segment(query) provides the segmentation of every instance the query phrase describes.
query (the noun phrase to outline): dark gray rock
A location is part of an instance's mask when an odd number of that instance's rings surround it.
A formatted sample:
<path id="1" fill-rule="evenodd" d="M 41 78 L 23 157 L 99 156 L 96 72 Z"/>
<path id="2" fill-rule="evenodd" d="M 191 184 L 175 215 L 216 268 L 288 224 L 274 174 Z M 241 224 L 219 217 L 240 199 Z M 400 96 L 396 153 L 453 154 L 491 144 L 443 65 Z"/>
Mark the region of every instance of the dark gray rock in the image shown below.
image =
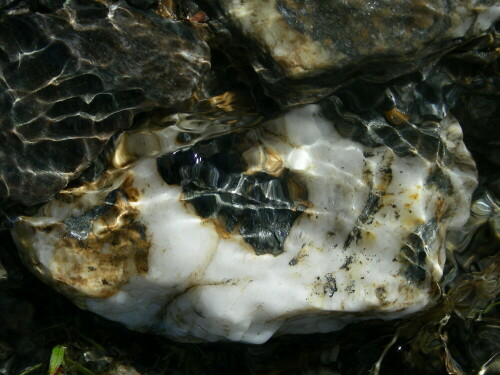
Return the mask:
<path id="1" fill-rule="evenodd" d="M 158 4 L 159 0 L 127 0 L 127 2 L 130 6 L 135 7 L 141 9 L 148 9 Z"/>
<path id="2" fill-rule="evenodd" d="M 488 30 L 498 17 L 498 2 L 491 0 L 476 1 L 468 0 L 451 1 L 447 0 L 370 0 L 324 0 L 271 0 L 264 2 L 257 0 L 214 0 L 210 2 L 232 29 L 235 43 L 247 46 L 253 67 L 259 75 L 268 93 L 285 107 L 315 102 L 355 78 L 363 78 L 368 81 L 382 82 L 415 70 L 435 60 L 465 40 Z"/>
<path id="3" fill-rule="evenodd" d="M 0 0 L 0 9 L 4 8 L 14 3 L 17 0 Z"/>
<path id="4" fill-rule="evenodd" d="M 108 7 L 100 2 L 88 0 L 70 0 L 65 3 L 63 8 L 51 15 L 23 10 L 13 10 L 0 15 L 0 139 L 0 204 L 4 209 L 13 204 L 32 205 L 46 201 L 89 166 L 112 135 L 131 125 L 134 114 L 158 107 L 172 108 L 190 97 L 202 76 L 209 67 L 209 49 L 194 30 L 187 25 L 129 7 L 123 1 Z"/>
<path id="5" fill-rule="evenodd" d="M 500 34 L 496 33 L 494 41 L 485 45 L 481 45 L 469 51 L 461 51 L 461 53 L 452 54 L 443 60 L 443 65 L 441 69 L 452 85 L 448 84 L 443 91 L 443 95 L 453 114 L 459 121 L 463 130 L 466 146 L 477 156 L 481 155 L 495 165 L 500 167 L 500 57 L 498 53 L 500 46 Z"/>
<path id="6" fill-rule="evenodd" d="M 52 12 L 57 10 L 61 8 L 66 0 L 31 0 L 29 1 L 30 5 L 30 9 L 35 11 L 48 12 Z"/>

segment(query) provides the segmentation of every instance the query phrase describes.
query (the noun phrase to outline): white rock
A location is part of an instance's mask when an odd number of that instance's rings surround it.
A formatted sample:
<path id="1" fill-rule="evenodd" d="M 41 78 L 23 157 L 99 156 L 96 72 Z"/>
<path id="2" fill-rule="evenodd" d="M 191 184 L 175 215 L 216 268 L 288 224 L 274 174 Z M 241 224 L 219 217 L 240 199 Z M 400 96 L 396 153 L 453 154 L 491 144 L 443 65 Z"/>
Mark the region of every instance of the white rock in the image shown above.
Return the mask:
<path id="1" fill-rule="evenodd" d="M 26 261 L 39 275 L 85 308 L 137 330 L 150 331 L 186 341 L 199 340 L 211 341 L 224 340 L 263 343 L 276 333 L 310 333 L 336 330 L 351 322 L 370 318 L 395 319 L 423 309 L 431 304 L 444 265 L 444 237 L 447 229 L 460 227 L 468 219 L 471 194 L 477 184 L 475 166 L 462 142 L 460 127 L 451 119 L 446 119 L 438 136 L 449 152 L 444 156 L 428 160 L 417 154 L 401 157 L 385 146 L 371 148 L 340 135 L 332 124 L 322 118 L 318 105 L 312 105 L 290 112 L 258 129 L 225 138 L 237 145 L 246 164 L 244 173 L 225 171 L 218 151 L 226 152 L 223 140 L 198 145 L 192 162 L 165 166 L 166 173 L 179 173 L 173 179 L 184 180 L 183 184 L 167 184 L 158 171 L 156 158 L 145 156 L 126 169 L 113 170 L 93 184 L 65 191 L 45 206 L 33 217 L 20 217 L 12 233 Z M 196 199 L 206 203 L 210 217 L 200 217 Z M 159 165 L 170 162 L 187 150 L 159 159 Z M 236 164 L 240 155 L 230 153 L 225 156 Z M 231 228 L 231 214 L 237 223 Z M 154 144 L 171 144 L 160 140 Z"/>

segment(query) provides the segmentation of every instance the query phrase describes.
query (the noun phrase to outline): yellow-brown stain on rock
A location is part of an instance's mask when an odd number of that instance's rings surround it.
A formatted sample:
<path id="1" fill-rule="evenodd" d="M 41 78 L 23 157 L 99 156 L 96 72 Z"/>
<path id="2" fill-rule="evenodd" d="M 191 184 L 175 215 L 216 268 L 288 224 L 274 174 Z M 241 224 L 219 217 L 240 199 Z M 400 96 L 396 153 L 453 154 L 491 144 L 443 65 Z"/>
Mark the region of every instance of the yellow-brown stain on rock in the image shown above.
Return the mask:
<path id="1" fill-rule="evenodd" d="M 381 306 L 385 306 L 389 303 L 387 300 L 387 291 L 384 285 L 377 285 L 375 289 L 375 294 L 380 303 Z"/>
<path id="2" fill-rule="evenodd" d="M 412 200 L 417 201 L 419 199 L 419 195 L 418 193 L 414 193 L 414 194 L 409 195 L 409 198 Z"/>
<path id="3" fill-rule="evenodd" d="M 276 152 L 263 146 L 263 148 L 265 155 L 265 159 L 264 170 L 269 174 L 277 177 L 283 174 L 286 168 L 282 159 L 280 155 Z"/>
<path id="4" fill-rule="evenodd" d="M 444 199 L 440 197 L 436 202 L 436 219 L 439 221 L 442 217 L 445 212 L 446 212 L 447 208 L 447 207 L 446 203 Z"/>
<path id="5" fill-rule="evenodd" d="M 426 4 L 423 2 L 418 2 L 411 5 L 413 17 L 409 19 L 408 28 L 408 32 L 410 33 L 414 31 L 414 29 L 427 30 L 433 27 L 433 26 L 436 21 L 436 16 L 442 17 L 445 15 L 440 12 L 436 15 L 436 9 L 430 4 Z"/>
<path id="6" fill-rule="evenodd" d="M 65 234 L 56 244 L 53 254 L 53 261 L 51 267 L 52 278 L 57 282 L 57 287 L 72 294 L 95 298 L 106 298 L 113 295 L 135 275 L 148 273 L 148 257 L 150 245 L 145 226 L 138 221 L 139 212 L 131 203 L 139 200 L 140 196 L 138 190 L 133 187 L 133 177 L 129 175 L 116 192 L 116 200 L 111 204 L 102 202 L 106 208 L 93 221 L 93 230 L 84 238 L 79 238 Z"/>
<path id="7" fill-rule="evenodd" d="M 175 19 L 176 17 L 176 2 L 173 0 L 160 0 L 157 5 L 153 10 L 159 15 L 164 18 L 171 18 Z"/>
<path id="8" fill-rule="evenodd" d="M 396 126 L 402 125 L 409 122 L 409 116 L 401 112 L 397 109 L 393 108 L 388 111 L 384 112 L 384 116 L 387 122 L 392 125 Z"/>
<path id="9" fill-rule="evenodd" d="M 411 229 L 416 227 L 425 223 L 424 219 L 415 215 L 404 215 L 402 219 L 400 221 L 405 228 Z"/>
<path id="10" fill-rule="evenodd" d="M 361 230 L 360 237 L 361 242 L 361 246 L 369 248 L 373 247 L 376 243 L 377 237 L 372 231 L 368 230 L 364 229 L 366 230 Z"/>

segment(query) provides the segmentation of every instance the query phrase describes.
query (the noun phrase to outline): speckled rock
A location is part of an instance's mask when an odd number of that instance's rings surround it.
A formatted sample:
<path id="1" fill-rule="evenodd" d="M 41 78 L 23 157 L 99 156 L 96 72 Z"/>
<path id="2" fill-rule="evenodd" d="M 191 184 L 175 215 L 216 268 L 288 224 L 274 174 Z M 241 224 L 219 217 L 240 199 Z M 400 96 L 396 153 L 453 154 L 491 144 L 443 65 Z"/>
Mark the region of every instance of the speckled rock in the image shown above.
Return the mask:
<path id="1" fill-rule="evenodd" d="M 265 85 L 267 92 L 284 106 L 315 102 L 355 77 L 373 81 L 384 81 L 414 70 L 435 60 L 467 39 L 487 31 L 500 17 L 500 3 L 496 0 L 459 0 L 455 1 L 435 0 L 377 0 L 373 1 L 357 0 L 338 1 L 292 0 L 211 0 L 210 4 L 223 15 L 222 19 L 233 29 L 237 45 L 241 37 L 252 46 L 248 50 L 254 67 Z"/>
<path id="2" fill-rule="evenodd" d="M 0 104 L 2 111 L 0 118 L 0 203 L 4 209 L 11 204 L 31 205 L 46 201 L 82 172 L 96 157 L 113 133 L 130 127 L 134 114 L 157 107 L 172 108 L 189 98 L 209 65 L 209 49 L 194 30 L 185 24 L 160 17 L 152 12 L 145 12 L 129 7 L 122 1 L 107 6 L 102 2 L 69 0 L 56 13 L 43 13 L 33 12 L 21 6 L 0 14 Z"/>
<path id="3" fill-rule="evenodd" d="M 444 237 L 447 229 L 460 227 L 468 219 L 471 196 L 477 182 L 474 162 L 463 144 L 459 124 L 450 116 L 432 126 L 418 127 L 406 121 L 384 126 L 360 122 L 352 133 L 329 119 L 333 113 L 343 113 L 334 97 L 327 102 L 294 110 L 255 129 L 219 136 L 172 152 L 162 139 L 168 132 L 138 133 L 127 141 L 147 145 L 128 167 L 108 171 L 96 182 L 63 191 L 31 217 L 19 217 L 12 232 L 26 263 L 45 280 L 74 300 L 78 305 L 134 329 L 158 333 L 183 341 L 211 341 L 226 340 L 262 343 L 275 334 L 324 332 L 339 329 L 348 323 L 370 318 L 395 319 L 431 306 L 444 265 Z"/>

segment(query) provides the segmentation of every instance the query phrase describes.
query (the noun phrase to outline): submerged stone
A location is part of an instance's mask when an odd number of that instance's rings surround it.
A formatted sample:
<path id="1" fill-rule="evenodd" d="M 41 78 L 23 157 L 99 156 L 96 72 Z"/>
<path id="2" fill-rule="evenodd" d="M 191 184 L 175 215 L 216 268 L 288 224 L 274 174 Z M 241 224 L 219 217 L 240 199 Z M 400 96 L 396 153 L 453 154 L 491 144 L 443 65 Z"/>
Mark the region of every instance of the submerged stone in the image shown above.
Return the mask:
<path id="1" fill-rule="evenodd" d="M 0 9 L 4 8 L 10 5 L 16 1 L 17 0 L 0 0 Z"/>
<path id="2" fill-rule="evenodd" d="M 141 9 L 147 9 L 152 7 L 158 4 L 159 2 L 159 0 L 127 0 L 127 3 L 131 6 Z"/>
<path id="3" fill-rule="evenodd" d="M 190 98 L 200 79 L 209 67 L 209 49 L 191 26 L 127 6 L 123 1 L 107 5 L 101 1 L 84 1 L 70 0 L 54 13 L 41 13 L 18 7 L 0 14 L 0 101 L 2 112 L 0 119 L 0 203 L 3 209 L 12 204 L 32 205 L 47 201 L 89 166 L 113 134 L 129 127 L 135 114 L 158 107 L 173 108 Z M 57 2 L 41 2 L 54 6 Z"/>
<path id="4" fill-rule="evenodd" d="M 25 261 L 38 275 L 76 301 L 78 305 L 134 329 L 162 334 L 183 341 L 210 341 L 225 340 L 262 343 L 275 334 L 325 332 L 339 329 L 348 323 L 371 318 L 395 319 L 431 306 L 444 264 L 444 236 L 448 229 L 461 227 L 468 219 L 471 196 L 477 182 L 474 163 L 464 146 L 459 124 L 449 115 L 433 127 L 417 127 L 409 122 L 383 127 L 360 121 L 352 133 L 342 127 L 342 117 L 351 118 L 332 100 L 294 110 L 257 128 L 202 141 L 176 150 L 170 150 L 166 132 L 138 133 L 128 141 L 157 147 L 150 155 L 147 150 L 126 168 L 109 170 L 96 182 L 65 190 L 31 217 L 19 217 L 12 232 Z M 335 112 L 338 120 L 330 120 Z"/>
<path id="5" fill-rule="evenodd" d="M 305 210 L 307 203 L 307 191 L 296 176 L 276 160 L 275 170 L 246 173 L 248 166 L 243 154 L 250 152 L 257 141 L 247 134 L 229 134 L 213 140 L 201 142 L 189 149 L 167 154 L 157 159 L 158 170 L 164 181 L 168 183 L 182 186 L 185 201 L 191 203 L 200 217 L 207 218 L 214 218 L 224 233 L 231 233 L 235 227 L 246 242 L 250 244 L 257 255 L 268 254 L 278 255 L 282 253 L 285 239 L 294 221 Z"/>
<path id="6" fill-rule="evenodd" d="M 209 2 L 234 31 L 235 43 L 252 44 L 248 50 L 251 62 L 266 88 L 268 93 L 285 107 L 314 102 L 330 94 L 337 88 L 356 78 L 379 82 L 388 80 L 419 68 L 437 59 L 466 40 L 485 32 L 500 18 L 500 4 L 495 0 L 478 1 L 470 0 L 447 1 L 443 0 L 377 0 L 373 1 L 357 0 L 338 1 L 294 0 L 213 0 Z"/>
<path id="7" fill-rule="evenodd" d="M 30 7 L 32 10 L 44 12 L 51 12 L 61 8 L 66 0 L 33 0 L 28 3 L 30 3 Z"/>

